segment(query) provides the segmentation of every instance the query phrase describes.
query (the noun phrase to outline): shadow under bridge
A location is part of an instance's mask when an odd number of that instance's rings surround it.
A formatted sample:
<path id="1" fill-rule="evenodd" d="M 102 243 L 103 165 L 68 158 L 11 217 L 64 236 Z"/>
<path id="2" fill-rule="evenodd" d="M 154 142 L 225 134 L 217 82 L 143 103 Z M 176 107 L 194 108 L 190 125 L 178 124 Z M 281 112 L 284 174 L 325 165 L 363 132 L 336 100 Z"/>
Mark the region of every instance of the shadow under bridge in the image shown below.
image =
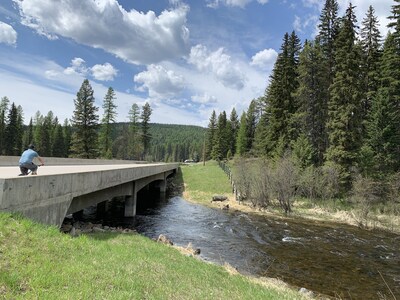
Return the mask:
<path id="1" fill-rule="evenodd" d="M 165 194 L 167 187 L 167 178 L 175 174 L 175 170 L 171 170 L 166 172 L 142 178 L 108 188 L 83 195 L 77 196 L 73 198 L 66 215 L 77 213 L 90 206 L 104 204 L 116 197 L 122 197 L 125 201 L 125 210 L 124 217 L 132 217 L 136 215 L 137 201 L 137 193 L 144 188 L 158 189 L 160 194 Z"/>

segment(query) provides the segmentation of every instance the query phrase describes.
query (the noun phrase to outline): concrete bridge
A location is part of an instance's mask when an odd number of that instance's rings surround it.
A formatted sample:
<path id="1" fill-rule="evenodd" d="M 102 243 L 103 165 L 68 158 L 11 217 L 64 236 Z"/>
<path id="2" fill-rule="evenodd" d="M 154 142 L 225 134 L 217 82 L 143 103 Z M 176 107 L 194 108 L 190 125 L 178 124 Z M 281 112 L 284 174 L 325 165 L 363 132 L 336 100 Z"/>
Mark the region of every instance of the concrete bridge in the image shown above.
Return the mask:
<path id="1" fill-rule="evenodd" d="M 125 216 L 130 217 L 136 215 L 137 192 L 150 184 L 157 187 L 164 194 L 166 190 L 166 179 L 177 171 L 179 166 L 176 162 L 172 164 L 154 163 L 128 163 L 124 161 L 110 161 L 106 164 L 99 160 L 92 160 L 87 164 L 88 160 L 59 159 L 45 158 L 46 165 L 39 168 L 37 176 L 19 176 L 18 158 L 11 158 L 12 161 L 17 160 L 13 167 L 3 165 L 9 165 L 10 160 L 1 156 L 0 165 L 0 211 L 19 212 L 27 217 L 46 224 L 61 226 L 66 215 L 77 212 L 91 205 L 95 205 L 118 196 L 125 196 Z M 72 165 L 73 161 L 81 165 Z M 92 164 L 96 161 L 101 164 Z"/>

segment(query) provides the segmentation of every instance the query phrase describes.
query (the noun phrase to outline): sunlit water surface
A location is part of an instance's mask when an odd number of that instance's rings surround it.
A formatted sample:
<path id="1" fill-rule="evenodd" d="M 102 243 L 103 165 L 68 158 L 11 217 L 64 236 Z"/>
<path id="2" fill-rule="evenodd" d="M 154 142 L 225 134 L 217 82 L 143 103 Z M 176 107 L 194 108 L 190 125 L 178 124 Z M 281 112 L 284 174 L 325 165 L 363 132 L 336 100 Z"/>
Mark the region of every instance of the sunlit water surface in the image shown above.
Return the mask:
<path id="1" fill-rule="evenodd" d="M 194 248 L 201 248 L 201 257 L 205 260 L 220 264 L 228 263 L 243 273 L 278 278 L 298 287 L 303 287 L 323 294 L 346 299 L 378 299 L 384 295 L 389 299 L 400 298 L 400 236 L 395 234 L 360 230 L 351 226 L 300 220 L 284 220 L 210 208 L 190 203 L 179 197 L 175 197 L 166 201 L 162 201 L 152 207 L 139 207 L 135 218 L 122 218 L 121 211 L 108 220 L 109 225 L 122 225 L 135 228 L 140 233 L 151 238 L 157 238 L 160 234 L 164 234 L 177 245 L 186 246 L 191 243 Z"/>

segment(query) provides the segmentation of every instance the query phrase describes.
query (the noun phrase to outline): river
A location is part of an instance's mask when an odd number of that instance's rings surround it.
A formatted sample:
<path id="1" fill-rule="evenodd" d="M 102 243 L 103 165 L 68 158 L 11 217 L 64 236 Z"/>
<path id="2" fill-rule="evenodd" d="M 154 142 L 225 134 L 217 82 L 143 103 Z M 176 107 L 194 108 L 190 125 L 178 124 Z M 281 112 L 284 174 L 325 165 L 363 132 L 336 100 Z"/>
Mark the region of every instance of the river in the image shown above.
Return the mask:
<path id="1" fill-rule="evenodd" d="M 292 285 L 306 288 L 315 292 L 343 299 L 396 299 L 400 299 L 400 235 L 379 231 L 367 231 L 346 225 L 297 219 L 289 220 L 210 208 L 188 202 L 178 196 L 151 207 L 138 207 L 137 217 L 123 220 L 124 226 L 133 227 L 140 233 L 151 238 L 156 238 L 163 233 L 178 246 L 187 246 L 189 242 L 196 248 L 201 248 L 201 256 L 204 260 L 220 264 L 228 263 L 243 273 L 253 275 L 279 278 Z"/>

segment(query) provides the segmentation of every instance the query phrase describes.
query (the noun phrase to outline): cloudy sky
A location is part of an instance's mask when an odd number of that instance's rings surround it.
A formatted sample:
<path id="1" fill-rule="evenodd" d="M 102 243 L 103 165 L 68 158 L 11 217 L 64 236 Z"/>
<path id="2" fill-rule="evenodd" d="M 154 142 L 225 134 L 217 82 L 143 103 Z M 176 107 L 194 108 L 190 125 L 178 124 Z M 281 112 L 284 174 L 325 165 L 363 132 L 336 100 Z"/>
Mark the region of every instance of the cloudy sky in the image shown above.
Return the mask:
<path id="1" fill-rule="evenodd" d="M 206 126 L 213 109 L 218 113 L 224 110 L 229 114 L 233 107 L 240 113 L 248 107 L 250 101 L 262 95 L 268 83 L 268 78 L 280 47 L 284 33 L 295 30 L 302 41 L 313 38 L 316 33 L 316 26 L 324 0 L 101 0 L 0 0 L 0 98 L 5 96 L 23 108 L 26 123 L 38 111 L 45 115 L 50 110 L 61 120 L 71 118 L 74 108 L 73 101 L 84 79 L 88 78 L 95 92 L 96 106 L 101 106 L 108 87 L 112 87 L 116 92 L 118 111 L 118 121 L 126 121 L 130 107 L 136 102 L 140 107 L 148 100 L 153 110 L 151 123 L 185 124 Z M 359 22 L 363 19 L 369 5 L 373 6 L 380 21 L 381 31 L 384 36 L 387 31 L 386 26 L 393 0 L 353 0 L 356 9 Z M 344 13 L 349 1 L 339 0 L 340 14 Z"/>

